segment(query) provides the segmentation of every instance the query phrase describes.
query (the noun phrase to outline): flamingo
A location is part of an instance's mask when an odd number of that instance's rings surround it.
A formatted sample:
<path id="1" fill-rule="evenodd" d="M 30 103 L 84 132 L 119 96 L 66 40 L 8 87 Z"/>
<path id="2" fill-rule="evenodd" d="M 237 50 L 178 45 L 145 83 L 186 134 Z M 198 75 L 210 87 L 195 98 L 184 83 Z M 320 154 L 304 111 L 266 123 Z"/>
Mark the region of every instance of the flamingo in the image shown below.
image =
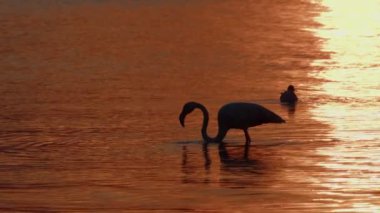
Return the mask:
<path id="1" fill-rule="evenodd" d="M 251 139 L 248 132 L 248 128 L 256 126 L 267 123 L 285 123 L 285 121 L 279 116 L 273 112 L 267 109 L 260 105 L 252 103 L 245 103 L 241 102 L 231 103 L 225 105 L 219 110 L 218 115 L 218 132 L 216 137 L 212 138 L 207 134 L 207 130 L 209 118 L 209 114 L 205 106 L 199 103 L 195 102 L 187 102 L 183 107 L 182 111 L 179 116 L 179 120 L 182 127 L 185 127 L 185 117 L 195 109 L 200 109 L 203 113 L 203 123 L 201 131 L 202 136 L 205 144 L 212 142 L 216 142 L 218 143 L 222 142 L 227 133 L 229 129 L 239 129 L 243 130 L 245 135 L 246 141 L 246 146 L 249 146 L 251 142 Z"/>

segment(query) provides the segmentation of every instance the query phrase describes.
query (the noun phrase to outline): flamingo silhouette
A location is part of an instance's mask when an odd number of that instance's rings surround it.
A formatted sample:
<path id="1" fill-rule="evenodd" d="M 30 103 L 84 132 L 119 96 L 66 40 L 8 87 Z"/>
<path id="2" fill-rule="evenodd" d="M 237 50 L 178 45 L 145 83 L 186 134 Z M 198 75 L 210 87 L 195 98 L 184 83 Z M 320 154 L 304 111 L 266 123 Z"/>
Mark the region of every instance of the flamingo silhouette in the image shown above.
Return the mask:
<path id="1" fill-rule="evenodd" d="M 229 129 L 240 129 L 244 131 L 247 146 L 251 143 L 251 139 L 248 132 L 248 128 L 256 126 L 267 123 L 286 123 L 280 116 L 258 104 L 237 102 L 238 103 L 230 103 L 225 105 L 219 110 L 218 115 L 218 131 L 217 136 L 213 138 L 209 137 L 207 133 L 207 129 L 209 118 L 209 114 L 205 106 L 199 103 L 195 102 L 187 102 L 183 107 L 182 111 L 179 116 L 179 120 L 182 126 L 185 127 L 185 117 L 195 109 L 198 108 L 203 112 L 203 123 L 202 127 L 201 132 L 203 139 L 206 144 L 210 142 L 222 142 L 227 133 Z"/>

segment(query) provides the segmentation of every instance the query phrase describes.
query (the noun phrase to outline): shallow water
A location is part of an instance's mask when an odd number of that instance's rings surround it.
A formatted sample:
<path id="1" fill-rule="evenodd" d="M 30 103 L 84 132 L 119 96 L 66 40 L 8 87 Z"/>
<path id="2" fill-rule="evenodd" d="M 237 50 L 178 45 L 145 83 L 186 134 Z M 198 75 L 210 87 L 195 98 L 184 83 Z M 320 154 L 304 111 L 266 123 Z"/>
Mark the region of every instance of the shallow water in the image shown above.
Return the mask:
<path id="1" fill-rule="evenodd" d="M 0 93 L 2 98 L 0 116 L 0 210 L 5 211 L 70 211 L 193 212 L 373 212 L 380 211 L 380 149 L 380 88 L 379 39 L 380 29 L 378 25 L 380 1 L 370 0 L 360 4 L 354 2 L 293 0 L 284 2 L 272 0 L 254 1 L 145 1 L 138 3 L 127 1 L 67 1 L 55 2 L 41 0 L 28 3 L 17 1 L 0 1 Z M 200 132 L 202 116 L 198 110 L 186 117 L 186 129 L 180 127 L 178 115 L 184 103 L 191 100 L 203 103 L 210 113 L 209 135 L 216 135 L 216 111 L 225 103 L 236 101 L 256 102 L 276 112 L 286 120 L 286 125 L 270 124 L 249 129 L 253 142 L 248 151 L 248 159 L 244 158 L 244 133 L 235 129 L 228 133 L 225 147 L 212 144 L 203 150 Z M 293 108 L 278 104 L 279 93 L 290 83 L 296 86 L 300 102 Z"/>

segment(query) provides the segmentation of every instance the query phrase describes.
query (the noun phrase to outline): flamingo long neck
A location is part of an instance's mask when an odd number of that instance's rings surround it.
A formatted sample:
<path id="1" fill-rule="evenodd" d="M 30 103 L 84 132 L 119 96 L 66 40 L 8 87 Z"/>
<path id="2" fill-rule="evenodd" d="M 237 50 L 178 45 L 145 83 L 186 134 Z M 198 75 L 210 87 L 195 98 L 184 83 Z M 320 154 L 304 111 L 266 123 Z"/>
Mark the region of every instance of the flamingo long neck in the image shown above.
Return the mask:
<path id="1" fill-rule="evenodd" d="M 201 132 L 202 136 L 205 142 L 209 143 L 210 142 L 221 142 L 225 136 L 226 135 L 226 131 L 220 129 L 220 127 L 219 127 L 217 136 L 213 138 L 212 138 L 207 134 L 207 130 L 209 119 L 209 114 L 207 110 L 203 105 L 199 104 L 198 107 L 202 112 L 204 117 Z"/>

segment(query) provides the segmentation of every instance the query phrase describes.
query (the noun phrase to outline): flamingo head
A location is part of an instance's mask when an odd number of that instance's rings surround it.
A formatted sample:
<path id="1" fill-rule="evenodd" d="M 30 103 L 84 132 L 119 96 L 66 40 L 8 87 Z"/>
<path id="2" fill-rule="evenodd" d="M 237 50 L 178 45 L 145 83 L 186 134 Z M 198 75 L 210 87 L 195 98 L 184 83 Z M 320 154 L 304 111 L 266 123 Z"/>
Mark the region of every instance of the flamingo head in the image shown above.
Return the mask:
<path id="1" fill-rule="evenodd" d="M 179 116 L 179 120 L 181 125 L 183 126 L 181 127 L 185 127 L 185 118 L 187 115 L 188 114 L 192 112 L 198 105 L 196 102 L 190 102 L 186 103 L 183 107 L 182 111 Z"/>

